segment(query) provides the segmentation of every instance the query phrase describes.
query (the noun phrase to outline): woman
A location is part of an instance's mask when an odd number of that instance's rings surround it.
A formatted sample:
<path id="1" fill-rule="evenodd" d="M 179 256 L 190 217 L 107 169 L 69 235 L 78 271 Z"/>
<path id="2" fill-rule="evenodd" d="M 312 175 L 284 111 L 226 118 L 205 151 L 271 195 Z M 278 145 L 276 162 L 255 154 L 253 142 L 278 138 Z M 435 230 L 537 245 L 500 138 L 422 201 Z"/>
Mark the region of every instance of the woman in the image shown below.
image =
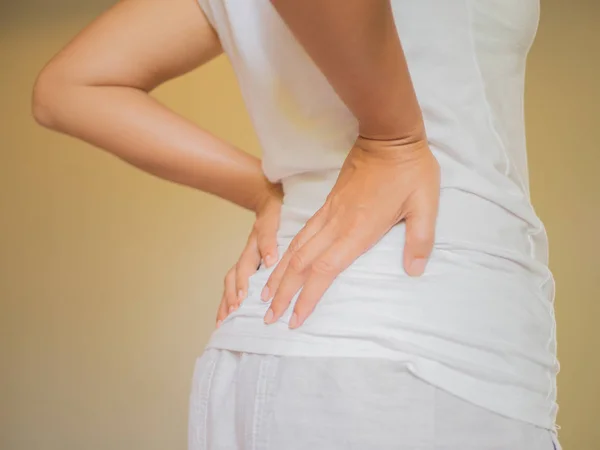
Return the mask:
<path id="1" fill-rule="evenodd" d="M 191 0 L 126 0 L 114 6 L 77 36 L 41 72 L 34 91 L 34 115 L 42 125 L 84 139 L 155 175 L 209 192 L 256 212 L 256 222 L 240 260 L 227 274 L 215 331 L 204 354 L 196 362 L 190 406 L 189 449 L 473 449 L 548 450 L 559 447 L 555 430 L 557 369 L 553 307 L 553 278 L 547 266 L 547 237 L 529 201 L 523 115 L 523 89 L 526 57 L 538 26 L 539 1 L 403 0 L 271 0 L 200 0 L 199 7 Z M 262 162 L 230 146 L 173 113 L 146 95 L 156 86 L 205 63 L 224 51 L 231 60 L 265 154 Z"/>

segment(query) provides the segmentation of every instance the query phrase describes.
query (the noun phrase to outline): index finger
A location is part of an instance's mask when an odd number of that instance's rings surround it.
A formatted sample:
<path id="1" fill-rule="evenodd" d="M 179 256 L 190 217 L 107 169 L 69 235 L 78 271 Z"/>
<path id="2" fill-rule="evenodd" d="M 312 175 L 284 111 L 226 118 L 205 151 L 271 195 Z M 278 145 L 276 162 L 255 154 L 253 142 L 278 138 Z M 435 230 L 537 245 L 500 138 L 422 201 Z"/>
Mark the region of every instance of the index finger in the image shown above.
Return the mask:
<path id="1" fill-rule="evenodd" d="M 275 294 L 293 256 L 309 241 L 321 230 L 325 222 L 325 215 L 322 207 L 310 218 L 291 241 L 281 258 L 270 275 L 261 293 L 261 299 L 268 302 Z"/>

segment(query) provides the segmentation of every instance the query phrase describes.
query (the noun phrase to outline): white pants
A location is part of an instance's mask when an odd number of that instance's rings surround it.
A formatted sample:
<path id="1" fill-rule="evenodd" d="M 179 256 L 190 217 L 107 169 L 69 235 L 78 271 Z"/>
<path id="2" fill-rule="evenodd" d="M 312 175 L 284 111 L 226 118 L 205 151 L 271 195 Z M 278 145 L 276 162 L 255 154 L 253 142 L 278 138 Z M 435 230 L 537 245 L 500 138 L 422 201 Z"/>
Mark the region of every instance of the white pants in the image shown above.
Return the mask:
<path id="1" fill-rule="evenodd" d="M 196 362 L 190 399 L 189 426 L 189 450 L 385 450 L 551 450 L 560 448 L 552 432 L 537 426 L 502 416 L 467 402 L 422 381 L 406 371 L 402 363 L 383 359 L 295 357 L 250 354 L 208 348 Z"/>

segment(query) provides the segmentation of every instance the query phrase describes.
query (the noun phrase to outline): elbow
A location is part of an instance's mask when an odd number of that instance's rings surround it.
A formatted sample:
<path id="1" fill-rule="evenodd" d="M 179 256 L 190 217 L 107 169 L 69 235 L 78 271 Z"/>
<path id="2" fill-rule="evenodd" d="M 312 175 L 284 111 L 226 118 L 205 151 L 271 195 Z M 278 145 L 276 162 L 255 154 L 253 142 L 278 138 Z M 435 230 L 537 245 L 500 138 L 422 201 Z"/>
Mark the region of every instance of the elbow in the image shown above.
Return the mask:
<path id="1" fill-rule="evenodd" d="M 58 126 L 58 119 L 60 111 L 60 103 L 61 93 L 65 87 L 65 83 L 60 81 L 60 78 L 55 74 L 53 70 L 43 69 L 35 81 L 31 97 L 31 113 L 35 121 L 40 125 L 46 128 L 57 130 Z"/>

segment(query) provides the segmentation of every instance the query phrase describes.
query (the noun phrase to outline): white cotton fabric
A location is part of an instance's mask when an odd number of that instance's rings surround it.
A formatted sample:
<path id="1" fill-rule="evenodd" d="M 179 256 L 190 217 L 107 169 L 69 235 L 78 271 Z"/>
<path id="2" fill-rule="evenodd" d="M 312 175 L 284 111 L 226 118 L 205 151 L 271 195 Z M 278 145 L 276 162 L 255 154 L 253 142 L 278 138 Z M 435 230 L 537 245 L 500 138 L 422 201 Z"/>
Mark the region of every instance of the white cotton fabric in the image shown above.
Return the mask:
<path id="1" fill-rule="evenodd" d="M 548 268 L 547 235 L 529 200 L 523 109 L 523 96 L 526 59 L 539 19 L 539 0 L 392 0 L 395 18 L 424 117 L 430 146 L 442 168 L 442 187 L 434 250 L 424 276 L 411 279 L 402 268 L 405 227 L 400 223 L 340 275 L 303 326 L 291 331 L 287 325 L 291 310 L 272 326 L 262 322 L 268 306 L 258 298 L 272 268 L 261 267 L 250 279 L 249 295 L 212 335 L 207 348 L 292 357 L 355 358 L 358 366 L 364 357 L 404 362 L 411 375 L 488 411 L 555 431 L 557 363 L 554 310 L 554 280 Z M 355 138 L 357 122 L 266 0 L 200 0 L 200 5 L 215 28 L 234 69 L 263 149 L 263 170 L 272 181 L 282 181 L 285 195 L 278 238 L 280 256 L 311 215 L 322 205 Z"/>
<path id="2" fill-rule="evenodd" d="M 444 450 L 555 450 L 554 437 L 551 431 L 518 420 L 510 419 L 471 404 L 413 376 L 402 362 L 377 359 L 293 357 L 249 354 L 210 348 L 196 363 L 190 400 L 189 450 Z"/>

